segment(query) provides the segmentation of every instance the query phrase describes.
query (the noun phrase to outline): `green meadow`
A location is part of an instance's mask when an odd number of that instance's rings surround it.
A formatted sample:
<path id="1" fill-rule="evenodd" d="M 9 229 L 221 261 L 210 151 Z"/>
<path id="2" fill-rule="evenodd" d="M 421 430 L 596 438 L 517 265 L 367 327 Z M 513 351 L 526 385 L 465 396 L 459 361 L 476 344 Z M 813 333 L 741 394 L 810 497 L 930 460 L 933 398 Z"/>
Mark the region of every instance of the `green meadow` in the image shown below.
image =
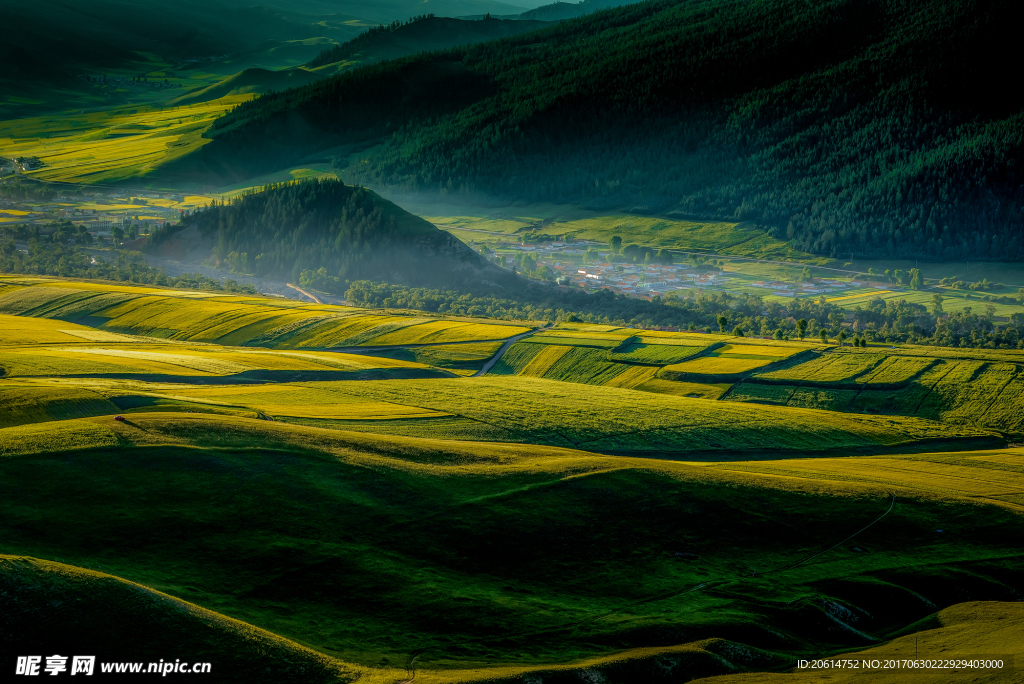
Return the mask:
<path id="1" fill-rule="evenodd" d="M 811 341 L 779 341 L 570 323 L 551 326 L 382 311 L 274 299 L 44 278 L 0 279 L 0 545 L 0 626 L 18 624 L 10 643 L 117 644 L 127 658 L 158 659 L 166 643 L 214 664 L 226 681 L 251 681 L 271 671 L 274 681 L 361 682 L 607 681 L 631 682 L 786 677 L 796 657 L 904 645 L 912 632 L 954 644 L 977 644 L 984 623 L 1003 615 L 1008 629 L 985 642 L 1016 653 L 1022 618 L 1012 611 L 1024 570 L 1024 452 L 1009 445 L 1021 432 L 1024 357 L 1017 351 L 913 347 L 856 349 Z M 117 618 L 92 631 L 86 626 L 107 610 Z"/>

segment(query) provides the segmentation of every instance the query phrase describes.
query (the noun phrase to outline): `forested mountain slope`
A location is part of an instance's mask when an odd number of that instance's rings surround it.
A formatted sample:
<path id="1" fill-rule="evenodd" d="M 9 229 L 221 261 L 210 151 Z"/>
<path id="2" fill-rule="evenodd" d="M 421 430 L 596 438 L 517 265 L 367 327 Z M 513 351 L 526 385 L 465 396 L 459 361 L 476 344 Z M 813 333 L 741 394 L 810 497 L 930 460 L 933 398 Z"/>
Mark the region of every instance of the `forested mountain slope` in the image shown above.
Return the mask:
<path id="1" fill-rule="evenodd" d="M 438 17 L 429 15 L 370 29 L 356 38 L 323 51 L 306 65 L 311 69 L 342 61 L 356 61 L 362 63 L 371 63 L 432 50 L 444 49 L 496 39 L 544 28 L 551 24 L 544 21 L 501 20 L 489 17 L 476 20 L 468 20 Z"/>
<path id="2" fill-rule="evenodd" d="M 384 63 L 242 105 L 210 129 L 214 142 L 172 171 L 237 177 L 263 172 L 332 146 L 385 142 L 345 171 L 346 179 L 403 190 L 484 193 L 512 199 L 561 202 L 708 217 L 736 217 L 761 223 L 803 250 L 826 254 L 1018 259 L 1024 256 L 1021 161 L 1024 93 L 1008 84 L 993 89 L 987 76 L 1014 61 L 1013 5 L 1006 0 L 968 0 L 942 4 L 927 0 L 771 0 L 764 2 L 653 0 L 587 15 L 541 31 L 474 46 Z"/>
<path id="3" fill-rule="evenodd" d="M 154 232 L 145 249 L 157 255 L 202 244 L 212 247 L 212 259 L 236 272 L 299 279 L 302 272 L 324 270 L 319 276 L 321 287 L 361 278 L 403 283 L 477 285 L 486 280 L 492 284 L 513 282 L 516 276 L 489 263 L 456 238 L 361 187 L 348 186 L 333 179 L 276 185 L 218 204 L 184 217 L 178 225 Z M 193 242 L 188 246 L 177 244 L 183 241 Z"/>

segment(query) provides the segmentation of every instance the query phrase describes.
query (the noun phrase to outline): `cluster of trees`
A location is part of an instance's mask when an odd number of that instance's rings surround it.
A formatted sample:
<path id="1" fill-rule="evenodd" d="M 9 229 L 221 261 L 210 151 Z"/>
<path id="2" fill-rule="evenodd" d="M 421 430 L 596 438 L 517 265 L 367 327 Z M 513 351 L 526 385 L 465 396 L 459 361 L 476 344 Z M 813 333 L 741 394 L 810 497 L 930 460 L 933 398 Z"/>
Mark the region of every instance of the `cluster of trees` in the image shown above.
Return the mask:
<path id="1" fill-rule="evenodd" d="M 907 271 L 898 268 L 894 269 L 886 269 L 880 274 L 872 267 L 867 270 L 874 279 L 883 280 L 893 284 L 906 286 L 914 290 L 920 290 L 923 284 L 921 274 L 919 268 L 914 268 Z M 945 285 L 947 281 L 943 280 L 941 284 Z"/>
<path id="2" fill-rule="evenodd" d="M 65 189 L 59 192 L 55 186 L 15 176 L 0 183 L 0 197 L 10 200 L 37 201 L 51 201 L 61 193 L 67 194 L 71 189 Z"/>
<path id="3" fill-rule="evenodd" d="M 121 251 L 113 254 L 110 260 L 87 254 L 75 245 L 58 241 L 29 238 L 27 254 L 17 249 L 13 237 L 0 237 L 0 272 L 95 279 L 140 284 L 147 284 L 185 289 L 221 291 L 256 294 L 255 288 L 229 279 L 222 282 L 199 274 L 184 274 L 180 276 L 169 276 L 162 271 L 148 266 L 143 255 L 139 252 Z"/>
<path id="4" fill-rule="evenodd" d="M 784 307 L 777 302 L 766 303 L 759 297 L 695 290 L 644 299 L 632 298 L 605 290 L 591 294 L 578 289 L 533 285 L 514 298 L 494 291 L 414 288 L 369 281 L 355 281 L 346 290 L 344 299 L 357 306 L 423 310 L 450 315 L 490 317 L 511 320 L 568 320 L 645 328 L 669 328 L 781 339 L 817 339 L 856 344 L 910 342 L 927 345 L 965 347 L 1024 348 L 1024 315 L 1015 314 L 1007 325 L 993 322 L 994 308 L 989 304 L 984 314 L 972 314 L 970 309 L 945 316 L 938 296 L 930 313 L 924 305 L 876 298 L 866 307 L 849 312 L 826 300 L 794 299 Z"/>
<path id="5" fill-rule="evenodd" d="M 177 225 L 153 231 L 145 249 L 154 250 L 182 230 L 191 226 L 216 243 L 212 257 L 216 266 L 225 266 L 235 273 L 288 278 L 295 283 L 305 271 L 317 273 L 322 268 L 332 284 L 364 278 L 375 278 L 413 284 L 452 283 L 472 279 L 487 262 L 446 233 L 362 187 L 349 186 L 331 178 L 271 185 L 222 202 L 212 202 L 207 208 L 187 214 Z"/>
<path id="6" fill-rule="evenodd" d="M 23 241 L 33 237 L 39 241 L 47 241 L 67 245 L 80 245 L 89 246 L 95 243 L 103 244 L 105 239 L 101 236 L 94 238 L 85 225 L 81 224 L 76 225 L 71 220 L 66 220 L 50 223 L 42 232 L 38 226 L 30 226 L 23 224 L 0 226 L 0 235 Z M 119 241 L 127 238 L 133 240 L 139 236 L 142 226 L 135 224 L 129 224 L 126 228 L 116 225 L 111 231 L 112 239 L 112 246 L 116 249 Z"/>
<path id="7" fill-rule="evenodd" d="M 380 64 L 245 103 L 210 129 L 216 140 L 202 150 L 213 158 L 252 165 L 253 173 L 337 144 L 387 141 L 346 172 L 348 179 L 403 190 L 496 195 L 519 200 L 561 202 L 753 221 L 800 250 L 827 255 L 992 259 L 1024 259 L 1024 90 L 985 87 L 991 64 L 1014 63 L 1013 4 L 1007 0 L 964 0 L 935 11 L 932 0 L 772 0 L 763 3 L 652 1 L 595 13 L 536 33 Z"/>
<path id="8" fill-rule="evenodd" d="M 962 311 L 945 314 L 941 295 L 934 295 L 930 313 L 925 305 L 877 298 L 864 307 L 857 307 L 853 314 L 853 331 L 871 342 L 909 342 L 936 346 L 978 348 L 1024 348 L 1024 314 L 1011 314 L 1008 322 L 998 323 L 994 321 L 996 309 L 993 304 L 985 304 L 983 313 L 975 313 L 972 307 L 965 307 Z"/>

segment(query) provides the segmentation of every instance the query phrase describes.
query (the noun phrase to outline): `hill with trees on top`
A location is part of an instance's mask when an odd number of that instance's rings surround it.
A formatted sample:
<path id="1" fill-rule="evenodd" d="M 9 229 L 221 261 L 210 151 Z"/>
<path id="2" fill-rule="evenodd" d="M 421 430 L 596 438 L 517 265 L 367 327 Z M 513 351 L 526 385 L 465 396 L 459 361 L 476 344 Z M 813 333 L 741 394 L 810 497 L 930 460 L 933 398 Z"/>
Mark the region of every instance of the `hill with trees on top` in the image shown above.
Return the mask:
<path id="1" fill-rule="evenodd" d="M 193 251 L 204 246 L 216 264 L 229 267 L 233 272 L 298 279 L 304 270 L 321 271 L 319 289 L 338 289 L 346 279 L 372 278 L 413 284 L 444 283 L 455 285 L 478 284 L 480 280 L 511 282 L 517 277 L 492 265 L 456 238 L 361 187 L 349 186 L 335 180 L 315 180 L 269 186 L 185 216 L 178 224 L 155 231 L 144 248 L 154 254 L 183 249 Z"/>

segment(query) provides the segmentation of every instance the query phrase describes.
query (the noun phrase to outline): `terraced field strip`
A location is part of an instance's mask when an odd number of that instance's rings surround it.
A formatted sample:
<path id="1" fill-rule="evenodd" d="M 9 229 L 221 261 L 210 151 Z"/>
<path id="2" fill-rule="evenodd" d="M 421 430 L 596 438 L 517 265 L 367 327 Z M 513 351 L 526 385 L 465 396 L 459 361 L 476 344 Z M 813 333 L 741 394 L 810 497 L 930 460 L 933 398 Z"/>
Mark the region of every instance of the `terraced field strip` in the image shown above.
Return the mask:
<path id="1" fill-rule="evenodd" d="M 390 333 L 385 333 L 361 343 L 360 346 L 383 346 L 434 343 L 444 343 L 490 341 L 505 339 L 530 332 L 530 328 L 519 326 L 492 324 L 468 323 L 443 320 L 425 322 Z"/>
<path id="2" fill-rule="evenodd" d="M 890 385 L 904 383 L 920 375 L 939 362 L 933 359 L 924 359 L 897 357 L 889 357 L 872 372 L 856 379 L 859 384 L 870 385 Z"/>
<path id="3" fill-rule="evenodd" d="M 0 290 L 0 314 L 81 321 L 112 334 L 131 334 L 183 341 L 280 348 L 304 348 L 327 349 L 349 346 L 390 347 L 404 345 L 470 343 L 505 340 L 533 329 L 524 325 L 381 314 L 353 307 L 282 302 L 276 299 L 126 286 L 113 286 L 61 281 L 27 282 L 23 279 Z"/>
<path id="4" fill-rule="evenodd" d="M 595 337 L 579 335 L 556 335 L 548 333 L 539 333 L 529 337 L 525 342 L 535 344 L 547 344 L 595 347 L 605 349 L 613 349 L 621 344 L 623 338 L 601 337 Z"/>
<path id="5" fill-rule="evenodd" d="M 232 95 L 216 100 L 195 104 L 188 110 L 157 109 L 147 106 L 130 105 L 111 110 L 62 117 L 56 127 L 44 117 L 33 117 L 0 122 L 0 148 L 5 156 L 38 156 L 46 165 L 25 175 L 49 181 L 100 183 L 126 178 L 153 167 L 187 149 L 194 149 L 203 143 L 198 133 L 232 106 L 249 99 L 251 95 Z"/>
<path id="6" fill-rule="evenodd" d="M 665 377 L 669 377 L 669 373 L 690 375 L 725 376 L 742 374 L 771 363 L 772 359 L 757 359 L 708 356 L 663 367 Z"/>
<path id="7" fill-rule="evenodd" d="M 654 344 L 637 342 L 627 344 L 611 354 L 611 361 L 658 366 L 679 363 L 707 348 L 703 346 L 695 346 L 671 344 Z"/>
<path id="8" fill-rule="evenodd" d="M 573 347 L 551 344 L 546 346 L 538 353 L 516 375 L 521 375 L 535 377 L 543 377 L 550 370 L 553 365 L 569 352 L 572 351 Z"/>
<path id="9" fill-rule="evenodd" d="M 172 345 L 160 345 L 154 341 L 137 349 L 135 344 L 97 347 L 84 345 L 71 347 L 29 345 L 0 347 L 0 365 L 7 377 L 71 377 L 140 375 L 191 376 L 229 376 L 257 371 L 280 372 L 358 372 L 372 370 L 429 370 L 428 365 L 412 361 L 325 352 L 289 352 L 224 348 L 211 345 L 194 348 Z"/>
<path id="10" fill-rule="evenodd" d="M 857 378 L 868 373 L 885 360 L 885 355 L 865 353 L 853 354 L 843 354 L 829 353 L 795 366 L 766 372 L 755 376 L 757 380 L 777 381 L 792 383 L 835 384 L 852 383 Z"/>

